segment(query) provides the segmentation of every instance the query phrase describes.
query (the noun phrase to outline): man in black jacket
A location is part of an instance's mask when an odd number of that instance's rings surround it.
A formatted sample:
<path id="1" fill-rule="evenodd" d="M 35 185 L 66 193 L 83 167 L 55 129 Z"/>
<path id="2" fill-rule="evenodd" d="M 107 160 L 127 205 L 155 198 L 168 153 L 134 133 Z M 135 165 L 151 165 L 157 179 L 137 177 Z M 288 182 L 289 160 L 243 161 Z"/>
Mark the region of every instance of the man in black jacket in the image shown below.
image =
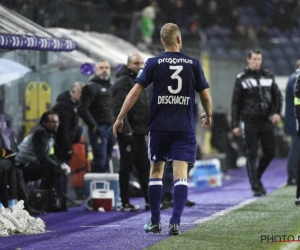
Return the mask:
<path id="1" fill-rule="evenodd" d="M 7 159 L 5 159 L 11 152 L 1 147 L 0 148 L 0 213 L 4 206 L 5 207 L 9 207 L 12 211 L 16 204 L 17 198 L 17 182 L 15 173 L 15 169 L 11 161 Z"/>
<path id="2" fill-rule="evenodd" d="M 71 91 L 65 91 L 57 97 L 57 101 L 52 110 L 58 113 L 60 123 L 56 134 L 56 138 L 54 147 L 56 156 L 60 161 L 68 163 L 71 158 L 73 153 L 72 148 L 73 143 L 76 143 L 80 139 L 78 135 L 79 133 L 79 117 L 77 113 L 77 108 L 78 104 L 84 84 L 80 82 L 75 82 L 72 87 Z M 62 175 L 60 181 L 61 185 L 61 191 L 67 195 L 67 184 L 68 180 L 66 175 Z"/>
<path id="3" fill-rule="evenodd" d="M 298 73 L 297 76 L 296 81 L 294 85 L 294 100 L 295 110 L 295 114 L 297 121 L 297 127 L 296 127 L 298 139 L 300 136 L 300 95 L 300 81 L 299 68 L 297 72 Z M 296 161 L 296 166 L 298 167 L 297 172 L 297 179 L 296 181 L 297 185 L 296 194 L 295 205 L 300 206 L 300 174 L 299 163 L 300 165 L 299 159 L 297 163 Z M 299 155 L 299 152 L 298 153 Z"/>
<path id="4" fill-rule="evenodd" d="M 66 164 L 61 162 L 55 157 L 53 148 L 55 140 L 55 134 L 59 125 L 59 121 L 58 114 L 53 111 L 47 111 L 41 116 L 40 123 L 31 129 L 30 134 L 24 138 L 18 147 L 18 152 L 15 158 L 16 165 L 23 171 L 24 178 L 26 182 L 42 179 L 41 188 L 48 189 L 56 188 L 57 183 L 57 179 L 60 174 L 70 174 L 70 167 Z"/>
<path id="5" fill-rule="evenodd" d="M 117 142 L 112 132 L 112 126 L 114 121 L 113 106 L 113 100 L 110 79 L 111 70 L 109 62 L 101 59 L 95 66 L 95 74 L 90 77 L 88 84 L 83 87 L 78 109 L 78 113 L 88 127 L 89 131 L 88 132 L 93 154 L 92 169 L 91 171 L 95 173 L 104 173 L 108 172 L 111 156 L 114 144 Z"/>
<path id="6" fill-rule="evenodd" d="M 148 150 L 146 141 L 147 129 L 147 122 L 149 114 L 149 103 L 150 99 L 146 91 L 144 91 L 124 120 L 124 125 L 122 133 L 119 133 L 117 137 L 120 153 L 120 168 L 119 172 L 120 194 L 122 203 L 121 210 L 125 212 L 138 211 L 139 208 L 129 203 L 129 185 L 130 175 L 133 165 L 136 167 L 139 179 L 146 203 L 145 209 L 149 209 L 147 188 L 148 188 L 150 165 L 147 153 Z M 118 115 L 125 99 L 130 90 L 135 84 L 135 79 L 140 69 L 144 64 L 143 58 L 138 54 L 130 54 L 127 61 L 127 65 L 123 65 L 117 73 L 117 80 L 113 86 L 114 110 L 114 114 Z"/>
<path id="7" fill-rule="evenodd" d="M 75 82 L 72 87 L 71 91 L 65 91 L 58 96 L 56 104 L 53 106 L 52 110 L 59 114 L 59 119 L 60 123 L 56 134 L 55 153 L 58 159 L 64 162 L 70 160 L 72 156 L 72 145 L 77 137 L 79 126 L 79 117 L 77 113 L 77 106 L 79 102 L 82 90 L 84 84 L 80 82 Z"/>
<path id="8" fill-rule="evenodd" d="M 247 158 L 247 163 L 246 165 L 249 179 L 253 192 L 253 196 L 261 196 L 267 193 L 261 181 L 262 175 L 275 155 L 275 142 L 274 125 L 281 121 L 280 113 L 282 106 L 282 95 L 275 82 L 274 77 L 269 71 L 262 68 L 262 55 L 259 50 L 249 51 L 247 59 L 248 67 L 241 73 L 237 75 L 232 100 L 232 122 L 233 134 L 237 136 L 241 135 L 240 122 L 243 121 L 242 126 Z M 256 168 L 257 153 L 260 141 L 263 153 L 258 164 Z"/>

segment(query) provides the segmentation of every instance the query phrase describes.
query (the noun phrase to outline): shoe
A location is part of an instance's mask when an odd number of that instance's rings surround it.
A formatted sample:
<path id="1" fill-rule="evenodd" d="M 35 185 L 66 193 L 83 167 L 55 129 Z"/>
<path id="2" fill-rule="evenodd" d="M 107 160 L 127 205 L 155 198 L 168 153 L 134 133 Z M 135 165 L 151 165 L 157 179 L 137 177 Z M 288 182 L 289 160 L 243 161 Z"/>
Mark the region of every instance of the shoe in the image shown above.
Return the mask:
<path id="1" fill-rule="evenodd" d="M 143 228 L 146 233 L 152 232 L 155 233 L 160 233 L 161 231 L 161 223 L 154 223 L 153 225 L 152 221 L 149 221 L 149 223 L 145 225 L 144 226 Z"/>
<path id="2" fill-rule="evenodd" d="M 190 207 L 194 206 L 196 203 L 187 199 L 185 203 L 185 206 Z"/>
<path id="3" fill-rule="evenodd" d="M 265 188 L 261 182 L 260 184 L 260 191 L 262 195 L 266 195 L 266 193 L 267 193 Z"/>
<path id="4" fill-rule="evenodd" d="M 263 195 L 261 188 L 262 187 L 263 187 L 262 183 L 260 181 L 259 183 L 252 186 L 253 196 L 255 197 L 259 197 Z"/>
<path id="5" fill-rule="evenodd" d="M 123 212 L 136 212 L 140 211 L 140 207 L 139 206 L 135 206 L 129 203 L 130 204 L 125 204 L 121 206 L 120 211 Z"/>
<path id="6" fill-rule="evenodd" d="M 263 195 L 260 189 L 256 190 L 253 190 L 253 196 L 255 197 L 259 197 Z"/>
<path id="7" fill-rule="evenodd" d="M 147 202 L 145 205 L 145 210 L 148 211 L 150 210 L 150 206 Z"/>
<path id="8" fill-rule="evenodd" d="M 261 197 L 263 195 L 260 190 L 256 191 L 253 191 L 253 196 L 256 197 Z"/>
<path id="9" fill-rule="evenodd" d="M 165 210 L 169 209 L 173 207 L 173 203 L 174 202 L 164 201 L 161 203 L 160 210 Z"/>
<path id="10" fill-rule="evenodd" d="M 296 198 L 295 200 L 295 204 L 296 206 L 300 206 L 300 198 Z"/>
<path id="11" fill-rule="evenodd" d="M 169 227 L 169 235 L 179 235 L 180 234 L 179 225 L 177 224 L 170 224 Z"/>

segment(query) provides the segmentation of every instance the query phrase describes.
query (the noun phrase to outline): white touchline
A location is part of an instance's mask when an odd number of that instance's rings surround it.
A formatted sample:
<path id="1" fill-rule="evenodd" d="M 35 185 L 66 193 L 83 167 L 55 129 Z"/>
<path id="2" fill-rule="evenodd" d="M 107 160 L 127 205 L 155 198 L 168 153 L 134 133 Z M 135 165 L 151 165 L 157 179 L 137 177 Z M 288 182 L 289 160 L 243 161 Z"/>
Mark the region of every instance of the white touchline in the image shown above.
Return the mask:
<path id="1" fill-rule="evenodd" d="M 212 220 L 216 218 L 224 215 L 232 211 L 236 210 L 245 206 L 253 202 L 259 198 L 250 198 L 252 199 L 248 199 L 232 207 L 230 207 L 226 209 L 220 211 L 208 217 L 207 217 L 194 221 L 192 224 L 199 224 Z M 284 187 L 285 185 L 285 183 L 284 183 L 280 185 L 280 187 Z M 182 225 L 185 224 L 190 224 L 192 223 L 181 223 Z"/>
<path id="2" fill-rule="evenodd" d="M 105 227 L 119 227 L 122 225 L 110 225 L 106 224 L 108 225 L 102 225 L 88 226 L 79 226 L 81 227 L 86 228 L 90 228 Z"/>
<path id="3" fill-rule="evenodd" d="M 289 243 L 286 245 L 280 248 L 280 250 L 295 250 L 300 248 L 298 248 L 300 243 L 300 242 L 293 242 Z M 297 239 L 298 237 L 298 235 L 295 235 L 294 238 Z"/>
<path id="4" fill-rule="evenodd" d="M 236 205 L 220 211 L 213 214 L 211 216 L 196 220 L 192 224 L 199 224 L 212 220 L 216 218 L 224 215 L 227 214 L 232 211 L 236 210 L 245 206 L 253 202 L 259 198 L 250 198 L 252 199 L 248 199 Z M 183 224 L 190 224 L 192 223 L 180 223 Z"/>

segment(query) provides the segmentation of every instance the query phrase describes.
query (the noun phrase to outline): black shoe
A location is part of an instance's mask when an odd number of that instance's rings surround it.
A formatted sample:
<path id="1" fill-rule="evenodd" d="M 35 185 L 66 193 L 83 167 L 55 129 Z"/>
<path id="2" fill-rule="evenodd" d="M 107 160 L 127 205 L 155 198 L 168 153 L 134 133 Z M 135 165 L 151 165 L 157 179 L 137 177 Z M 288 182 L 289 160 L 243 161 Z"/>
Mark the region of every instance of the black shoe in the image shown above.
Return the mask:
<path id="1" fill-rule="evenodd" d="M 253 192 L 253 196 L 256 197 L 261 197 L 263 195 L 260 190 L 256 190 L 254 191 Z"/>
<path id="2" fill-rule="evenodd" d="M 194 206 L 196 203 L 187 199 L 185 203 L 185 206 L 190 207 Z"/>
<path id="3" fill-rule="evenodd" d="M 136 212 L 140 211 L 140 207 L 139 206 L 135 206 L 129 203 L 130 204 L 123 204 L 120 209 L 120 211 L 125 212 Z"/>
<path id="4" fill-rule="evenodd" d="M 255 197 L 259 197 L 263 195 L 261 188 L 262 184 L 260 183 L 257 184 L 252 186 L 253 196 Z"/>
<path id="5" fill-rule="evenodd" d="M 300 206 L 300 198 L 296 198 L 295 200 L 295 204 L 296 206 Z"/>
<path id="6" fill-rule="evenodd" d="M 169 209 L 173 207 L 173 202 L 164 201 L 161 203 L 160 210 L 165 210 Z"/>
<path id="7" fill-rule="evenodd" d="M 259 188 L 259 189 L 262 195 L 266 195 L 266 193 L 267 193 L 265 188 L 261 182 L 260 181 Z"/>
<path id="8" fill-rule="evenodd" d="M 160 233 L 161 231 L 161 223 L 152 223 L 152 221 L 148 222 L 146 225 L 145 224 L 143 228 L 146 233 L 152 232 L 155 233 Z"/>
<path id="9" fill-rule="evenodd" d="M 255 197 L 259 197 L 263 195 L 261 191 L 260 187 L 255 187 L 257 188 L 252 188 L 254 198 Z"/>
<path id="10" fill-rule="evenodd" d="M 148 211 L 150 210 L 150 206 L 147 202 L 145 205 L 145 210 Z"/>
<path id="11" fill-rule="evenodd" d="M 179 235 L 180 234 L 179 225 L 177 224 L 170 224 L 169 227 L 169 235 Z"/>

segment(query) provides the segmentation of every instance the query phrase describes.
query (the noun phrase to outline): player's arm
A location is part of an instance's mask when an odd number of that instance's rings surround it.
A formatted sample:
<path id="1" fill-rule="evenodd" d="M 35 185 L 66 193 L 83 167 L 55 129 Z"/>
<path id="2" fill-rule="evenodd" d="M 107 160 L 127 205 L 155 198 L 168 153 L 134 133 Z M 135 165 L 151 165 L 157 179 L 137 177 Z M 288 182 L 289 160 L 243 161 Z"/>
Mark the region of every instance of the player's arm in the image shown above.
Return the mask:
<path id="1" fill-rule="evenodd" d="M 199 93 L 201 102 L 203 107 L 205 111 L 205 113 L 201 114 L 200 119 L 205 118 L 205 120 L 202 125 L 203 128 L 206 128 L 210 126 L 212 117 L 212 101 L 210 93 L 208 89 L 205 89 L 200 92 Z"/>
<path id="2" fill-rule="evenodd" d="M 117 136 L 117 132 L 122 132 L 123 122 L 123 120 L 124 118 L 136 102 L 140 95 L 142 90 L 144 89 L 142 85 L 138 83 L 136 83 L 132 89 L 130 91 L 126 97 L 119 114 L 117 118 L 113 127 L 113 133 L 116 137 Z"/>

